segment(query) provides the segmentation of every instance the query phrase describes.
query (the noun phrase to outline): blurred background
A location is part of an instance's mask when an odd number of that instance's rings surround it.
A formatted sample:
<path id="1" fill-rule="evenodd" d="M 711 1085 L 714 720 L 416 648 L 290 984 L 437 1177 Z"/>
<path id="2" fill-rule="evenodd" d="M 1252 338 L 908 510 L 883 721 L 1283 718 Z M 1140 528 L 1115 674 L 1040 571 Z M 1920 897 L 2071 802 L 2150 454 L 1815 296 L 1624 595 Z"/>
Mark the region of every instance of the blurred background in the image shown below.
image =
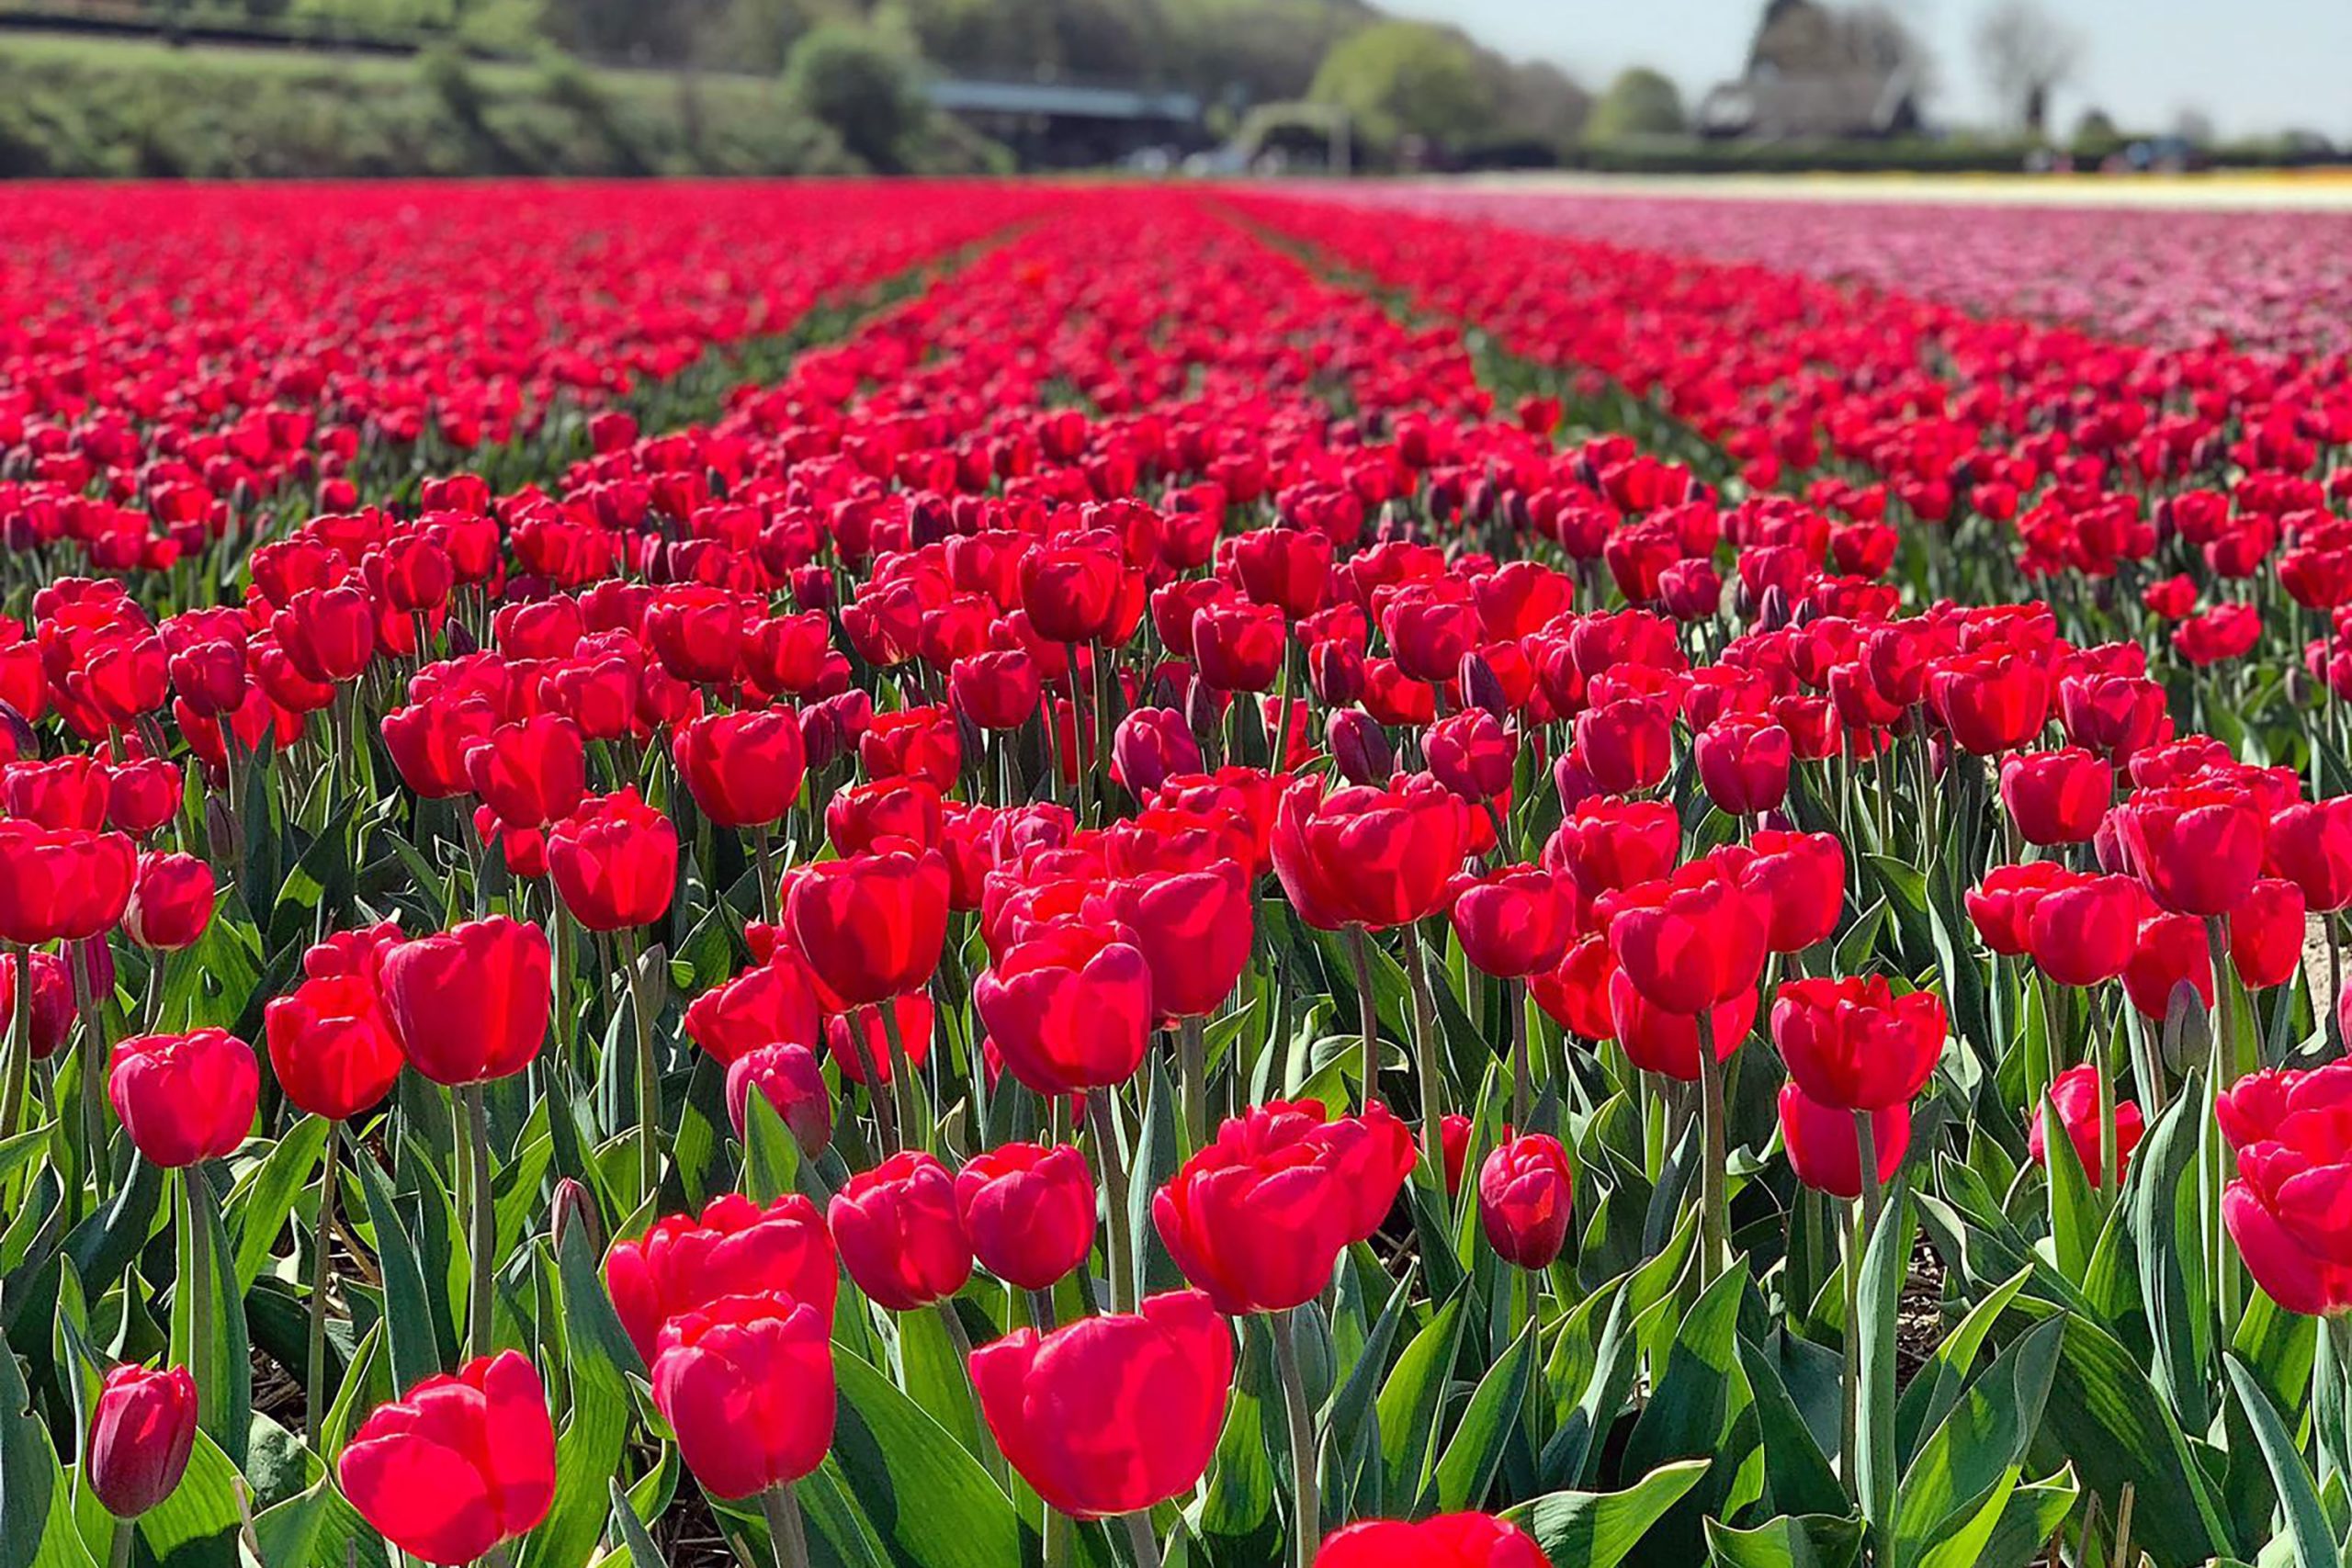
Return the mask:
<path id="1" fill-rule="evenodd" d="M 1203 175 L 1576 169 L 1626 173 L 1871 171 L 2162 173 L 2202 168 L 2336 165 L 2352 144 L 2352 5 L 2344 0 L 1663 0 L 1639 6 L 1589 0 L 0 0 L 0 175 L 220 177 L 434 175 L 757 175 L 1104 170 Z"/>

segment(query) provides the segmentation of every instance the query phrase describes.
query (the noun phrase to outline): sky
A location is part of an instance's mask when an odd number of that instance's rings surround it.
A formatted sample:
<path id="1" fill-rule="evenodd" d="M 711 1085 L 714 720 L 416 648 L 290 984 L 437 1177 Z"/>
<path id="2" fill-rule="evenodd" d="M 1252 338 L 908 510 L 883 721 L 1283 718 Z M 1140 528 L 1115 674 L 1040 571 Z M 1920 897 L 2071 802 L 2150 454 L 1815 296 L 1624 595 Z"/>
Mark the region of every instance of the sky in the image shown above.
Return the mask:
<path id="1" fill-rule="evenodd" d="M 2188 108 L 2203 113 L 2227 136 L 2308 127 L 2352 141 L 2352 0 L 2041 0 L 2043 10 L 2084 39 L 2082 66 L 2054 102 L 2053 123 L 2065 128 L 2085 107 L 2097 104 L 2129 129 L 2171 129 Z M 1551 61 L 1596 91 L 1628 64 L 1651 64 L 1677 79 L 1689 101 L 1740 68 L 1763 0 L 1382 0 L 1387 10 L 1451 21 L 1506 54 Z M 1939 63 L 1941 90 L 1930 105 L 1930 117 L 1943 123 L 1990 121 L 1996 114 L 1976 62 L 1973 29 L 1996 0 L 1888 0 L 1930 45 Z"/>

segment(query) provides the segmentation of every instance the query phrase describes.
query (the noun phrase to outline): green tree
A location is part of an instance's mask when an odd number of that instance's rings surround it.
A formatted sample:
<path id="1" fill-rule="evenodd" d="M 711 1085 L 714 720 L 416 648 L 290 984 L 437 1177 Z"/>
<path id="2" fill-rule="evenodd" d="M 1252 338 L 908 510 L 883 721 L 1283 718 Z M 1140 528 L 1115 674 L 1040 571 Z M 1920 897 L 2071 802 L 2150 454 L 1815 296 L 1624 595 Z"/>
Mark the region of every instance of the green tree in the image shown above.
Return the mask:
<path id="1" fill-rule="evenodd" d="M 1476 51 L 1457 31 L 1426 23 L 1395 20 L 1370 25 L 1335 44 L 1325 57 L 1309 91 L 1309 98 L 1350 109 L 1368 134 L 1378 139 L 1413 133 L 1444 142 L 1459 142 L 1488 134 L 1494 120 L 1492 102 L 1482 87 Z"/>
<path id="2" fill-rule="evenodd" d="M 2115 121 L 2103 109 L 2094 107 L 2085 110 L 2074 127 L 2070 148 L 2076 157 L 2095 161 L 2101 160 L 2120 150 L 2125 141 Z"/>
<path id="3" fill-rule="evenodd" d="M 1672 81 L 1657 71 L 1645 67 L 1632 67 L 1620 73 L 1594 107 L 1586 128 L 1587 139 L 1604 143 L 1634 136 L 1678 134 L 1688 129 L 1679 92 Z"/>
<path id="4" fill-rule="evenodd" d="M 904 50 L 871 28 L 829 22 L 812 28 L 794 42 L 785 66 L 784 82 L 789 96 L 812 118 L 831 129 L 849 151 L 876 171 L 895 172 L 904 166 L 908 139 L 921 129 L 927 113 L 917 79 L 917 64 Z"/>

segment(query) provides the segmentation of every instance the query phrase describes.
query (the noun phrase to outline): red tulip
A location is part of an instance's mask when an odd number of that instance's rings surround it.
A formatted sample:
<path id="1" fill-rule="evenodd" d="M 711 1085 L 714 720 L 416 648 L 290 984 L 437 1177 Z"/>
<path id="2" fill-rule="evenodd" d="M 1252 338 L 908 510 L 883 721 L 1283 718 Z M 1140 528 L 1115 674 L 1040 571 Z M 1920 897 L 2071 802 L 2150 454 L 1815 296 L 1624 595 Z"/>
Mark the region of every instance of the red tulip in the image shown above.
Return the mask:
<path id="1" fill-rule="evenodd" d="M 1345 1528 L 1326 1539 L 1314 1561 L 1316 1568 L 1552 1568 L 1534 1539 L 1507 1521 L 1482 1514 L 1455 1514 L 1415 1523 L 1384 1520 L 1366 1521 Z"/>
<path id="2" fill-rule="evenodd" d="M 11 817 L 22 818 L 46 829 L 96 832 L 106 826 L 110 784 L 105 765 L 95 756 L 73 755 L 48 761 L 28 760 L 9 762 L 0 772 L 0 804 Z"/>
<path id="3" fill-rule="evenodd" d="M 1111 763 L 1112 778 L 1139 799 L 1156 790 L 1170 776 L 1198 773 L 1203 763 L 1199 745 L 1181 714 L 1170 708 L 1137 708 L 1122 718 L 1114 736 Z"/>
<path id="4" fill-rule="evenodd" d="M 2014 752 L 2002 760 L 1998 784 L 2003 804 L 2025 841 L 2038 845 L 2070 844 L 2089 841 L 2112 802 L 2115 777 L 2111 764 L 2085 749 L 2073 747 L 2041 752 Z"/>
<path id="5" fill-rule="evenodd" d="M 487 740 L 498 724 L 496 710 L 481 696 L 439 694 L 386 713 L 379 728 L 401 781 L 415 794 L 425 798 L 449 798 L 469 793 L 473 787 L 467 768 L 471 749 Z"/>
<path id="6" fill-rule="evenodd" d="M 634 929 L 657 921 L 669 910 L 678 872 L 678 836 L 668 817 L 647 805 L 633 787 L 591 798 L 548 832 L 548 868 L 568 910 L 586 930 L 605 931 Z"/>
<path id="7" fill-rule="evenodd" d="M 2027 951 L 2048 977 L 2065 986 L 2088 987 L 2122 976 L 2135 950 L 2140 923 L 2146 908 L 2144 891 L 2129 878 L 2108 875 L 2078 875 L 2052 887 L 2034 899 L 2026 927 Z"/>
<path id="8" fill-rule="evenodd" d="M 892 1080 L 894 1071 L 888 1026 L 883 1015 L 889 1009 L 898 1026 L 899 1040 L 910 1069 L 920 1069 L 930 1053 L 935 1023 L 935 1007 L 927 992 L 916 989 L 849 1014 L 837 1014 L 824 1020 L 824 1036 L 830 1054 L 844 1081 L 868 1084 L 867 1063 L 872 1066 L 871 1082 L 887 1087 Z"/>
<path id="9" fill-rule="evenodd" d="M 2129 864 L 2165 908 L 2201 918 L 2229 914 L 2243 902 L 2263 866 L 2267 821 L 2251 794 L 2194 784 L 2137 790 L 2115 813 L 2119 839 Z"/>
<path id="10" fill-rule="evenodd" d="M 1993 755 L 2025 745 L 2042 730 L 2051 713 L 2052 682 L 2048 663 L 2036 655 L 2007 649 L 1990 649 L 1950 657 L 1931 671 L 1925 689 L 1928 703 L 1950 729 L 1956 745 L 1975 755 Z"/>
<path id="11" fill-rule="evenodd" d="M 13 818 L 0 821 L 0 939 L 29 946 L 62 939 L 78 941 L 105 932 L 120 919 L 130 897 L 138 852 L 131 840 L 118 834 L 48 829 Z"/>
<path id="12" fill-rule="evenodd" d="M 2352 1154 L 2344 1131 L 2352 1102 L 2352 1068 L 2336 1062 L 2311 1071 L 2260 1071 L 2242 1077 L 2219 1096 L 2214 1106 L 2222 1130 L 2236 1152 L 2236 1177 L 2222 1193 L 2222 1218 L 2249 1271 L 2267 1294 L 2289 1311 L 2315 1315 L 2352 1313 L 2352 1250 L 2342 1218 L 2342 1195 Z"/>
<path id="13" fill-rule="evenodd" d="M 585 739 L 578 724 L 558 714 L 546 713 L 498 727 L 465 751 L 465 770 L 471 790 L 506 823 L 518 828 L 542 827 L 570 816 L 584 797 L 586 774 Z"/>
<path id="14" fill-rule="evenodd" d="M 2169 1013 L 2171 999 L 2180 983 L 2191 984 L 2200 1008 L 2211 1010 L 2215 995 L 2210 942 L 2203 924 L 2190 916 L 2157 911 L 2140 922 L 2136 946 L 2122 976 L 2131 1001 L 2142 1014 L 2160 1023 Z"/>
<path id="15" fill-rule="evenodd" d="M 1702 1077 L 1698 1016 L 1664 1009 L 1649 1001 L 1623 969 L 1611 969 L 1607 983 L 1612 1033 L 1635 1066 L 1691 1083 Z M 1710 1022 L 1716 1060 L 1724 1061 L 1736 1053 L 1754 1026 L 1760 1001 L 1751 987 L 1741 991 L 1711 1010 Z"/>
<path id="16" fill-rule="evenodd" d="M 659 1219 L 641 1239 L 616 1241 L 605 1260 L 606 1281 L 616 1314 L 641 1355 L 650 1360 L 658 1351 L 661 1330 L 672 1318 L 730 1296 L 777 1296 L 811 1305 L 830 1324 L 839 1284 L 833 1241 L 812 1201 L 800 1194 L 786 1194 L 764 1207 L 740 1194 L 727 1193 L 710 1201 L 698 1218 L 682 1214 Z"/>
<path id="17" fill-rule="evenodd" d="M 808 865 L 791 881 L 786 919 L 820 988 L 840 1005 L 833 1010 L 871 1004 L 924 985 L 936 967 L 944 941 L 948 901 L 948 871 L 944 856 L 901 840 L 885 839 L 854 858 Z"/>
<path id="18" fill-rule="evenodd" d="M 177 817 L 184 801 L 185 779 L 178 764 L 155 757 L 124 762 L 108 770 L 107 826 L 141 840 L 150 837 Z"/>
<path id="19" fill-rule="evenodd" d="M 462 1565 L 537 1528 L 552 1506 L 556 1477 L 556 1439 L 544 1390 L 531 1361 L 512 1349 L 469 1362 L 455 1374 L 427 1378 L 400 1400 L 377 1407 L 356 1430 L 337 1462 L 342 1492 L 368 1524 L 400 1550 L 435 1564 Z"/>
<path id="20" fill-rule="evenodd" d="M 208 863 L 187 854 L 148 851 L 139 856 L 131 893 L 121 920 L 125 931 L 136 943 L 153 950 L 181 950 L 199 940 L 211 918 L 215 895 L 214 876 Z"/>
<path id="21" fill-rule="evenodd" d="M 1877 1110 L 1908 1101 L 1922 1090 L 1932 1075 L 1947 1037 L 1943 1004 L 1933 992 L 1915 991 L 1897 997 L 1883 977 L 1803 978 L 1782 984 L 1771 1012 L 1770 1029 L 1793 1081 L 1815 1102 L 1843 1111 Z"/>
<path id="22" fill-rule="evenodd" d="M 47 1060 L 64 1043 L 74 1021 L 76 1008 L 71 969 L 63 957 L 54 953 L 30 952 L 23 956 L 29 961 L 33 989 L 30 1004 L 31 1060 Z M 0 1020 L 14 1019 L 15 987 L 20 960 L 17 953 L 0 954 Z"/>
<path id="23" fill-rule="evenodd" d="M 1734 817 L 1752 817 L 1779 808 L 1785 799 L 1794 750 L 1788 732 L 1778 724 L 1763 717 L 1734 716 L 1719 721 L 1696 736 L 1691 748 L 1701 783 L 1716 807 Z"/>
<path id="24" fill-rule="evenodd" d="M 1280 672 L 1286 646 L 1287 624 L 1283 611 L 1278 605 L 1240 603 L 1212 603 L 1196 609 L 1189 629 L 1193 658 L 1202 680 L 1223 692 L 1263 692 L 1272 687 Z"/>
<path id="25" fill-rule="evenodd" d="M 2265 843 L 2270 871 L 2300 886 L 2310 909 L 2331 913 L 2352 904 L 2352 796 L 2341 796 L 2320 802 L 2298 802 L 2274 814 Z"/>
<path id="26" fill-rule="evenodd" d="M 1610 794 L 1631 794 L 1650 790 L 1662 783 L 1672 761 L 1671 712 L 1663 705 L 1646 696 L 1625 696 L 1588 708 L 1575 716 L 1576 751 L 1601 790 Z"/>
<path id="27" fill-rule="evenodd" d="M 718 827 L 736 829 L 772 824 L 781 819 L 799 797 L 807 762 L 797 716 L 786 709 L 764 709 L 704 716 L 678 728 L 672 743 L 673 761 L 701 813 Z"/>
<path id="28" fill-rule="evenodd" d="M 807 1476 L 822 1461 L 833 1438 L 836 1401 L 830 1319 L 814 1306 L 786 1296 L 730 1295 L 673 1316 L 662 1328 L 650 1370 L 652 1399 L 678 1441 L 680 1458 L 707 1493 L 721 1499 L 741 1499 Z"/>
<path id="29" fill-rule="evenodd" d="M 1353 923 L 1379 930 L 1415 922 L 1442 908 L 1448 882 L 1466 856 L 1469 840 L 1467 807 L 1434 779 L 1418 774 L 1382 789 L 1356 785 L 1329 792 L 1319 776 L 1302 779 L 1283 795 L 1272 840 L 1274 868 L 1301 919 L 1320 929 L 1331 930 Z"/>
<path id="30" fill-rule="evenodd" d="M 1498 720 L 1482 708 L 1470 708 L 1441 719 L 1427 730 L 1422 746 L 1431 775 L 1466 802 L 1498 801 L 1509 806 L 1518 744 Z"/>
<path id="31" fill-rule="evenodd" d="M 955 1178 L 956 1209 L 978 1261 L 999 1279 L 1025 1291 L 1046 1291 L 1088 1259 L 1098 1226 L 1094 1179 L 1083 1156 L 1075 1146 L 1012 1143 L 976 1155 Z"/>
<path id="32" fill-rule="evenodd" d="M 705 992 L 686 1007 L 684 1022 L 687 1034 L 716 1060 L 729 1066 L 753 1051 L 775 1044 L 797 1044 L 813 1050 L 822 1040 L 823 1021 L 813 985 L 798 960 L 788 952 L 773 954 L 768 962 Z"/>
<path id="33" fill-rule="evenodd" d="M 1688 863 L 1664 877 L 1609 896 L 1606 931 L 1622 972 L 1647 1001 L 1668 1011 L 1691 1015 L 1718 1007 L 1757 985 L 1766 953 L 1770 908 L 1728 875 L 1726 863 L 1712 858 Z"/>
<path id="34" fill-rule="evenodd" d="M 1785 954 L 1798 953 L 1825 942 L 1835 933 L 1843 904 L 1846 863 L 1842 843 L 1832 834 L 1766 829 L 1752 833 L 1744 846 L 1734 846 L 1718 852 L 1741 886 L 1764 902 L 1768 911 L 1767 950 Z"/>
<path id="35" fill-rule="evenodd" d="M 311 978 L 269 1002 L 264 1011 L 266 1039 L 273 1070 L 288 1098 L 300 1110 L 334 1121 L 345 1121 L 379 1104 L 391 1089 L 405 1061 L 381 1010 L 374 979 L 347 974 Z"/>
<path id="36" fill-rule="evenodd" d="M 832 1130 L 831 1102 L 815 1054 L 807 1046 L 794 1043 L 760 1045 L 736 1058 L 728 1067 L 725 1089 L 730 1120 L 740 1139 L 745 1134 L 749 1096 L 756 1090 L 772 1106 L 808 1157 L 820 1156 L 830 1145 Z"/>
<path id="37" fill-rule="evenodd" d="M 892 1311 L 912 1311 L 956 1294 L 969 1278 L 974 1255 L 958 1214 L 954 1178 L 933 1155 L 910 1149 L 895 1155 L 872 1169 L 857 1173 L 831 1200 L 826 1218 L 850 1279 L 876 1304 Z"/>
<path id="38" fill-rule="evenodd" d="M 1191 1491 L 1205 1473 L 1226 1418 L 1235 1370 L 1231 1332 L 1204 1293 L 1180 1291 L 1147 1298 L 1136 1314 L 1091 1316 L 1047 1335 L 1023 1328 L 973 1353 L 968 1368 L 986 1424 L 1009 1463 L 1050 1506 L 1077 1518 L 1094 1518 L 1141 1511 Z"/>
<path id="39" fill-rule="evenodd" d="M 2233 962 L 2246 987 L 2253 990 L 2286 984 L 2301 964 L 2308 931 L 2306 904 L 2301 888 L 2292 882 L 2277 878 L 2256 879 L 2229 921 L 2229 947 Z"/>
<path id="40" fill-rule="evenodd" d="M 1452 925 L 1470 964 L 1483 973 L 1507 978 L 1524 978 L 1538 972 L 1556 968 L 1577 931 L 1575 885 L 1554 872 L 1519 865 L 1499 870 L 1461 890 L 1451 909 Z"/>
<path id="41" fill-rule="evenodd" d="M 405 1055 L 422 1075 L 440 1084 L 457 1086 L 504 1077 L 523 1070 L 537 1054 L 548 1026 L 552 1002 L 550 947 L 541 928 L 494 916 L 394 946 L 382 958 L 380 982 L 384 1013 Z"/>
<path id="42" fill-rule="evenodd" d="M 1545 865 L 1573 873 L 1588 902 L 1600 894 L 1663 877 L 1674 866 L 1680 852 L 1680 822 L 1672 807 L 1665 802 L 1595 798 L 1571 807 L 1544 850 Z"/>
<path id="43" fill-rule="evenodd" d="M 982 729 L 1003 731 L 1018 728 L 1035 713 L 1043 686 L 1035 660 L 1024 649 L 987 649 L 955 660 L 950 672 L 950 691 L 956 709 Z"/>
<path id="44" fill-rule="evenodd" d="M 1122 927 L 1072 923 L 1017 941 L 975 983 L 972 993 L 977 1014 L 1017 1078 L 1042 1093 L 1050 1094 L 1114 1086 L 1133 1076 L 1148 1043 L 1153 1013 L 1150 967 Z"/>
<path id="45" fill-rule="evenodd" d="M 1798 1180 L 1811 1188 L 1848 1201 L 1859 1198 L 1862 1192 L 1860 1145 L 1853 1111 L 1823 1104 L 1809 1098 L 1793 1080 L 1782 1086 L 1778 1100 L 1782 1138 Z M 1878 1180 L 1883 1183 L 1892 1180 L 1908 1152 L 1912 1113 L 1906 1100 L 1871 1111 Z"/>
<path id="46" fill-rule="evenodd" d="M 1490 1247 L 1503 1260 L 1518 1268 L 1538 1270 L 1549 1268 L 1564 1246 L 1572 1213 L 1575 1180 L 1568 1155 L 1558 1140 L 1542 1133 L 1509 1137 L 1496 1147 L 1480 1168 L 1478 1195 L 1481 1224 Z"/>
<path id="47" fill-rule="evenodd" d="M 192 1450 L 198 1415 L 198 1398 L 193 1378 L 184 1366 L 155 1370 L 124 1364 L 107 1371 L 90 1419 L 88 1463 L 83 1472 L 91 1491 L 110 1515 L 124 1520 L 143 1515 L 172 1495 L 183 1479 Z"/>
<path id="48" fill-rule="evenodd" d="M 1441 1149 L 1445 1167 L 1447 1191 L 1450 1198 L 1458 1198 L 1465 1172 L 1468 1151 L 1474 1132 L 1474 1123 L 1467 1115 L 1456 1112 L 1444 1115 L 1441 1122 Z"/>
<path id="49" fill-rule="evenodd" d="M 1964 907 L 1983 940 L 1995 953 L 2016 957 L 2027 953 L 2032 908 L 2041 897 L 2062 886 L 2072 886 L 2079 875 L 2057 861 L 2041 861 L 1996 866 L 1963 898 Z"/>
<path id="50" fill-rule="evenodd" d="M 2051 1085 L 2049 1101 L 2056 1106 L 2061 1123 L 2092 1187 L 2101 1186 L 2103 1172 L 2099 1115 L 2098 1067 L 2087 1062 L 2059 1074 Z M 2144 1119 L 2136 1102 L 2117 1100 L 2114 1120 L 2119 1165 L 2115 1183 L 2120 1186 L 2132 1153 L 2144 1134 Z M 2029 1152 L 2035 1163 L 2046 1163 L 2044 1116 L 2046 1106 L 2036 1106 L 2030 1118 Z"/>
<path id="51" fill-rule="evenodd" d="M 1154 1225 L 1179 1269 L 1228 1315 L 1288 1310 L 1317 1296 L 1329 1282 L 1339 1254 L 1348 1244 L 1351 1205 L 1329 1146 L 1317 1136 L 1320 1118 L 1279 1103 L 1251 1110 L 1223 1122 L 1211 1143 L 1189 1159 L 1153 1198 Z"/>
<path id="52" fill-rule="evenodd" d="M 912 707 L 876 715 L 858 740 L 859 761 L 869 778 L 910 777 L 925 780 L 943 792 L 954 787 L 961 762 L 961 744 L 954 715 L 946 706 Z"/>
<path id="53" fill-rule="evenodd" d="M 1530 993 L 1539 1006 L 1568 1032 L 1591 1042 L 1613 1038 L 1615 1027 L 1611 1012 L 1611 981 L 1616 971 L 1616 963 L 1605 935 L 1593 932 L 1573 943 L 1556 968 L 1529 976 Z"/>
<path id="54" fill-rule="evenodd" d="M 1149 969 L 1151 1006 L 1159 1018 L 1201 1017 L 1215 1011 L 1231 993 L 1250 959 L 1255 912 L 1244 874 L 1228 861 L 1214 869 L 1126 877 L 1114 881 L 1087 898 L 1088 918 L 1114 921 L 1140 951 Z"/>
<path id="55" fill-rule="evenodd" d="M 251 1132 L 258 1102 L 259 1067 L 250 1046 L 220 1028 L 206 1028 L 184 1034 L 134 1036 L 117 1042 L 108 1059 L 107 1098 L 138 1151 L 153 1164 L 170 1169 L 232 1154 Z"/>
<path id="56" fill-rule="evenodd" d="M 1328 1120 L 1306 1135 L 1325 1151 L 1336 1176 L 1340 1201 L 1346 1212 L 1345 1238 L 1350 1244 L 1368 1240 L 1387 1218 L 1419 1158 L 1411 1131 L 1380 1102 L 1373 1100 L 1361 1114 Z M 1288 1107 L 1320 1120 L 1327 1114 L 1320 1102 L 1306 1100 Z M 1275 1110 L 1280 1102 L 1270 1102 L 1267 1111 Z"/>
<path id="57" fill-rule="evenodd" d="M 1245 595 L 1256 603 L 1278 606 L 1293 618 L 1312 615 L 1321 606 L 1330 581 L 1334 541 L 1313 529 L 1277 527 L 1253 530 L 1225 540 L 1236 576 Z"/>

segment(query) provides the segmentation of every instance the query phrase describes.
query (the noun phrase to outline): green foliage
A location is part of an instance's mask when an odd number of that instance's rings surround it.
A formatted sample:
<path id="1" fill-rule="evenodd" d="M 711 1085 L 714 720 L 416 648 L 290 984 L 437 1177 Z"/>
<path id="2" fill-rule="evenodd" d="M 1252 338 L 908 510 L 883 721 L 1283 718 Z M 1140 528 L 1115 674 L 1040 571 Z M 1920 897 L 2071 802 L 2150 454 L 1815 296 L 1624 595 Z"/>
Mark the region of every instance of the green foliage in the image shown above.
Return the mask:
<path id="1" fill-rule="evenodd" d="M 1480 86 L 1477 54 L 1458 31 L 1427 23 L 1397 20 L 1371 25 L 1333 46 L 1315 75 L 1309 96 L 1352 111 L 1364 133 L 1379 141 L 1413 134 L 1448 144 L 1485 135 L 1493 126 L 1493 104 Z"/>
<path id="2" fill-rule="evenodd" d="M 888 39 L 876 29 L 830 24 L 810 30 L 795 43 L 786 62 L 783 80 L 787 96 L 808 116 L 831 130 L 851 153 L 875 171 L 898 172 L 906 166 L 906 145 L 927 113 L 920 95 L 913 61 Z"/>
<path id="3" fill-rule="evenodd" d="M 1620 73 L 1594 107 L 1585 132 L 1589 141 L 1606 143 L 1634 137 L 1678 134 L 1686 130 L 1687 122 L 1679 93 L 1674 83 L 1658 72 L 1645 67 L 1633 67 Z"/>

